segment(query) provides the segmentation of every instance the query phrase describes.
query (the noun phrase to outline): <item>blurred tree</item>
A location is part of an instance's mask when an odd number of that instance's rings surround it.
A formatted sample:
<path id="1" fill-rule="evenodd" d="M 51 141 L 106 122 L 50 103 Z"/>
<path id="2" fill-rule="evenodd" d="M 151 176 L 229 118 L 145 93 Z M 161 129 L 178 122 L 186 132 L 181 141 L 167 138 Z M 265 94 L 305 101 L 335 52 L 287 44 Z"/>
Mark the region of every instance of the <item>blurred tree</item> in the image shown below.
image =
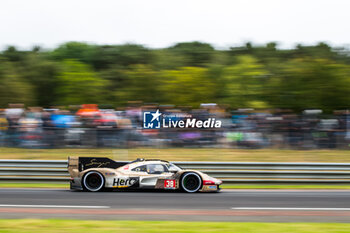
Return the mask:
<path id="1" fill-rule="evenodd" d="M 278 50 L 277 48 L 278 44 L 276 42 L 272 42 L 265 44 L 267 45 L 259 46 L 254 46 L 249 42 L 245 44 L 247 45 L 246 46 L 236 47 L 231 47 L 229 51 L 228 52 L 230 64 L 235 64 L 239 62 L 239 56 L 244 55 L 249 55 L 255 57 L 259 62 L 263 64 L 267 64 L 271 61 L 278 60 L 280 63 L 282 59 L 286 59 L 288 57 L 285 57 L 284 50 Z"/>
<path id="2" fill-rule="evenodd" d="M 93 59 L 94 59 L 96 46 L 85 43 L 79 42 L 68 42 L 61 45 L 51 53 L 52 57 L 57 60 L 74 59 L 78 61 L 86 63 L 91 64 Z"/>
<path id="3" fill-rule="evenodd" d="M 78 42 L 67 42 L 52 51 L 48 51 L 37 46 L 28 51 L 19 50 L 12 45 L 0 53 L 1 76 L 0 81 L 1 93 L 1 103 L 16 102 L 23 102 L 47 106 L 54 104 L 71 104 L 88 102 L 122 104 L 129 100 L 140 100 L 148 102 L 171 103 L 185 105 L 197 105 L 202 102 L 226 103 L 235 108 L 244 107 L 268 107 L 291 108 L 297 111 L 307 108 L 321 108 L 328 111 L 348 107 L 350 53 L 348 48 L 336 48 L 324 43 L 311 46 L 300 45 L 292 49 L 282 49 L 274 42 L 258 46 L 251 43 L 224 50 L 215 50 L 210 44 L 198 42 L 179 43 L 168 48 L 160 49 L 151 49 L 135 44 L 113 45 L 96 45 Z"/>
<path id="4" fill-rule="evenodd" d="M 157 102 L 161 100 L 162 96 L 160 92 L 160 82 L 158 73 L 154 71 L 151 67 L 143 65 L 133 65 L 126 73 L 128 80 L 128 85 L 123 88 L 124 93 L 127 93 L 128 99 L 126 100 L 141 100 L 146 103 Z"/>
<path id="5" fill-rule="evenodd" d="M 108 95 L 109 102 L 117 103 L 115 104 L 120 105 L 125 105 L 129 101 L 135 100 L 139 101 L 150 102 L 158 102 L 162 96 L 159 89 L 159 74 L 155 71 L 149 66 L 141 64 L 129 66 L 127 69 L 119 66 L 114 67 L 110 69 L 106 70 L 100 73 L 104 79 L 108 80 L 109 86 L 109 91 L 110 95 Z"/>
<path id="6" fill-rule="evenodd" d="M 270 79 L 269 84 L 269 101 L 272 106 L 282 108 L 291 108 L 297 110 L 301 110 L 309 108 L 315 108 L 330 111 L 334 109 L 348 109 L 350 106 L 350 66 L 348 65 L 336 63 L 332 61 L 324 59 L 298 58 L 281 65 L 280 72 Z"/>
<path id="7" fill-rule="evenodd" d="M 20 51 L 17 50 L 16 47 L 12 46 L 10 46 L 4 51 L 3 52 L 3 56 L 9 61 L 13 62 L 17 62 L 22 60 L 25 54 L 24 52 Z"/>
<path id="8" fill-rule="evenodd" d="M 295 50 L 293 51 L 292 51 L 295 57 L 310 57 L 319 58 L 330 59 L 334 59 L 338 56 L 337 55 L 328 44 L 322 42 L 314 46 L 304 46 L 300 44 L 297 45 Z"/>
<path id="9" fill-rule="evenodd" d="M 158 49 L 153 51 L 154 57 L 154 67 L 158 70 L 168 70 L 175 69 L 177 68 L 186 66 L 186 58 L 184 54 L 176 53 L 175 53 L 168 49 Z"/>
<path id="10" fill-rule="evenodd" d="M 37 53 L 41 51 L 42 50 L 41 46 L 37 45 L 35 46 L 33 46 L 32 51 L 33 52 Z"/>
<path id="11" fill-rule="evenodd" d="M 178 56 L 180 56 L 179 55 L 184 57 L 184 65 L 187 66 L 205 66 L 211 62 L 212 60 L 214 49 L 210 44 L 198 42 L 196 41 L 192 42 L 178 43 L 172 47 L 169 48 L 170 51 Z"/>
<path id="12" fill-rule="evenodd" d="M 95 48 L 94 56 L 91 63 L 95 69 L 99 70 L 108 68 L 115 65 L 120 66 L 126 66 L 138 64 L 152 64 L 153 60 L 153 56 L 151 51 L 141 45 L 133 44 L 124 44 L 126 45 L 108 46 L 99 46 Z"/>
<path id="13" fill-rule="evenodd" d="M 0 59 L 0 107 L 7 107 L 9 103 L 23 103 L 27 105 L 31 105 L 35 103 L 33 90 L 31 85 L 21 78 L 21 77 L 16 71 L 16 66 L 14 63 L 2 61 Z"/>
<path id="14" fill-rule="evenodd" d="M 225 70 L 226 66 L 222 65 L 212 65 L 208 67 L 208 74 L 209 78 L 213 84 L 214 86 L 212 89 L 212 98 L 211 102 L 221 103 L 224 98 L 226 98 L 228 93 L 227 88 L 227 83 L 225 77 Z"/>
<path id="15" fill-rule="evenodd" d="M 119 89 L 123 88 L 123 87 L 128 85 L 128 80 L 129 78 L 126 73 L 126 69 L 124 67 L 118 66 L 117 65 L 115 66 L 110 67 L 112 68 L 101 70 L 99 73 L 102 78 L 108 81 L 109 87 L 111 91 L 112 92 L 116 91 Z"/>
<path id="16" fill-rule="evenodd" d="M 167 103 L 181 105 L 187 105 L 198 106 L 200 103 L 211 102 L 213 101 L 215 94 L 215 82 L 210 78 L 209 74 L 208 69 L 204 68 L 194 67 L 184 67 L 177 70 L 167 70 L 162 72 L 161 77 L 162 82 L 161 90 L 163 94 L 164 98 L 164 103 Z"/>
<path id="17" fill-rule="evenodd" d="M 108 94 L 107 81 L 101 78 L 87 65 L 75 60 L 64 60 L 62 64 L 63 65 L 62 70 L 58 77 L 58 85 L 56 89 L 57 98 L 55 103 L 62 105 L 78 104 L 89 103 L 105 103 L 106 99 L 105 99 Z"/>
<path id="18" fill-rule="evenodd" d="M 224 98 L 224 102 L 235 108 L 246 107 L 264 108 L 268 106 L 264 96 L 266 79 L 268 76 L 268 72 L 265 70 L 263 65 L 259 63 L 257 59 L 251 56 L 246 55 L 237 57 L 238 63 L 232 66 L 226 67 L 224 77 L 226 81 L 226 98 Z"/>
<path id="19" fill-rule="evenodd" d="M 57 77 L 60 69 L 59 64 L 53 61 L 48 60 L 47 57 L 42 54 L 34 52 L 29 54 L 23 62 L 23 65 L 18 69 L 20 72 L 22 77 L 32 85 L 34 89 L 34 98 L 36 99 L 36 103 L 41 106 L 49 107 L 55 103 L 55 89 L 57 85 Z"/>

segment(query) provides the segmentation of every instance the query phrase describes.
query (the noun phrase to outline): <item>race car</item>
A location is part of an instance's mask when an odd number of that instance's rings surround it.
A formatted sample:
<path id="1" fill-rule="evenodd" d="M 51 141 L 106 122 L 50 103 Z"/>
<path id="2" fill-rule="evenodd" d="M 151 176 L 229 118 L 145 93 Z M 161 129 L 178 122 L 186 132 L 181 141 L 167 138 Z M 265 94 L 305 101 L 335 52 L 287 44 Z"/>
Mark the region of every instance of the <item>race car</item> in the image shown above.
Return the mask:
<path id="1" fill-rule="evenodd" d="M 155 159 L 140 159 L 130 162 L 119 162 L 103 157 L 68 157 L 68 170 L 71 177 L 70 184 L 71 190 L 81 190 L 95 192 L 107 189 L 158 189 L 181 190 L 188 193 L 203 192 L 219 192 L 222 181 L 195 170 L 185 170 L 174 164 L 167 161 Z"/>

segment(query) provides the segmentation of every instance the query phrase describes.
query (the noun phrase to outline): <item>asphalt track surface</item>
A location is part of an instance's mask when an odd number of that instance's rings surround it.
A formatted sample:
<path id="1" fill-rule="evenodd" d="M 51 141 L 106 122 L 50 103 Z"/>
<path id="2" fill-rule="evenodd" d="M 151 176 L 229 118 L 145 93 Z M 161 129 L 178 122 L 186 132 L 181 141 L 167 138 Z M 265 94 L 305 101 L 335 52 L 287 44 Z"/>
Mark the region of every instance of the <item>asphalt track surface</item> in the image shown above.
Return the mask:
<path id="1" fill-rule="evenodd" d="M 202 221 L 243 221 L 266 222 L 350 222 L 350 191 L 342 190 L 327 191 L 289 190 L 282 191 L 274 190 L 225 190 L 219 193 L 200 193 L 190 194 L 177 192 L 133 191 L 118 191 L 94 193 L 72 191 L 61 189 L 6 189 L 0 189 L 0 218 L 61 218 L 84 219 L 163 220 Z"/>

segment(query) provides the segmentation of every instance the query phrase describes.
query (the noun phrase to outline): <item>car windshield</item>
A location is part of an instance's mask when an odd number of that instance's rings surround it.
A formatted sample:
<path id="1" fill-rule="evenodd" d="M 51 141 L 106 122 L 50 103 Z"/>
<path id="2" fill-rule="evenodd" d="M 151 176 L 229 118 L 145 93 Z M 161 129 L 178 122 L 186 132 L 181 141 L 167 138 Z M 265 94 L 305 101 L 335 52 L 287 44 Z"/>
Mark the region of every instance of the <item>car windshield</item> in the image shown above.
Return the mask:
<path id="1" fill-rule="evenodd" d="M 178 171 L 182 170 L 182 169 L 174 164 L 170 163 L 166 165 L 168 166 L 167 167 L 169 171 Z"/>
<path id="2" fill-rule="evenodd" d="M 151 174 L 160 174 L 165 172 L 165 167 L 161 164 L 148 164 L 147 167 L 147 172 Z"/>

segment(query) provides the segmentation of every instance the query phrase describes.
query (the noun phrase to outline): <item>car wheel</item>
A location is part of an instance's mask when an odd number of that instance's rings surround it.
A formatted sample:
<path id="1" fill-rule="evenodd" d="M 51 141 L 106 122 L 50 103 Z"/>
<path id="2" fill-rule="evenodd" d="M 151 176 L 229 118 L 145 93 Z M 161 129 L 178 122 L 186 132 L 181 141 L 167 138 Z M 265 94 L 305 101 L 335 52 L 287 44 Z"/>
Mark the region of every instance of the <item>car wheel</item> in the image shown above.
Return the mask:
<path id="1" fill-rule="evenodd" d="M 83 178 L 83 183 L 84 189 L 88 191 L 95 192 L 102 190 L 104 186 L 105 180 L 102 174 L 98 172 L 94 171 L 89 171 Z"/>
<path id="2" fill-rule="evenodd" d="M 200 176 L 197 173 L 191 172 L 187 173 L 186 173 L 182 176 L 181 183 L 181 188 L 185 191 L 189 193 L 193 193 L 196 192 L 201 188 L 202 184 L 202 180 Z"/>

